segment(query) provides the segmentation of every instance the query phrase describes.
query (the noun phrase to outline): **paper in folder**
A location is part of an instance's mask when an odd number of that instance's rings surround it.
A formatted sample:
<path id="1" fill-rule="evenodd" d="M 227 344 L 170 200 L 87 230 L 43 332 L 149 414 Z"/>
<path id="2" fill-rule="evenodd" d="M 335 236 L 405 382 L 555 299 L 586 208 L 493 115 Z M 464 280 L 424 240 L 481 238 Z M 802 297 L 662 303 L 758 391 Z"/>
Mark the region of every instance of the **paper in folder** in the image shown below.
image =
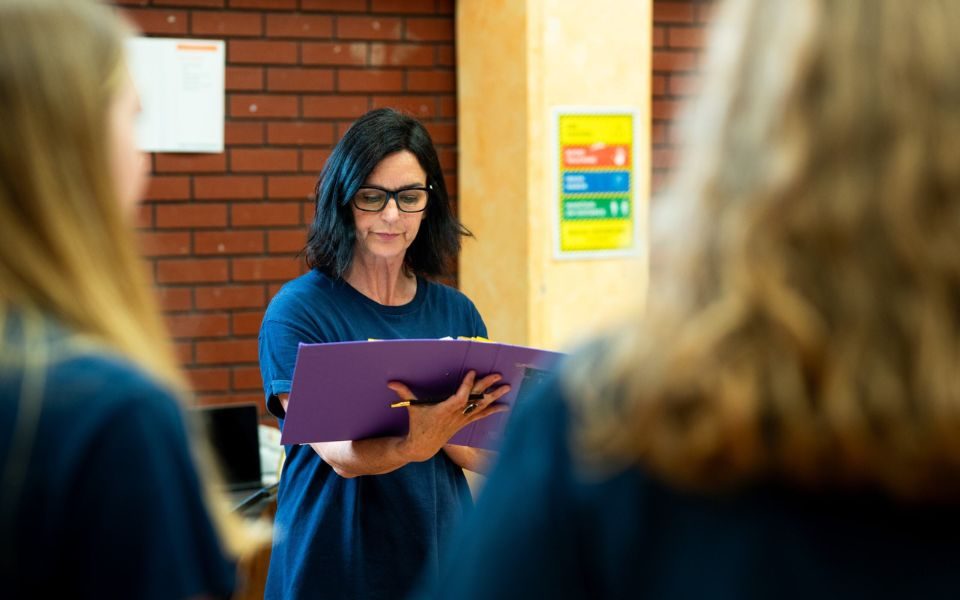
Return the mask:
<path id="1" fill-rule="evenodd" d="M 389 381 L 403 381 L 418 398 L 453 395 L 469 370 L 475 370 L 478 378 L 491 373 L 500 373 L 504 379 L 496 385 L 511 384 L 511 391 L 497 402 L 511 405 L 529 395 L 561 357 L 558 353 L 526 347 L 490 342 L 455 339 L 432 339 L 428 340 L 395 340 L 300 344 L 298 352 L 281 440 L 284 445 L 331 441 L 356 440 L 377 437 L 406 435 L 408 427 L 408 409 L 389 407 L 400 398 L 386 386 Z M 505 412 L 476 421 L 463 428 L 449 441 L 453 444 L 488 449 L 497 449 L 509 412 Z"/>

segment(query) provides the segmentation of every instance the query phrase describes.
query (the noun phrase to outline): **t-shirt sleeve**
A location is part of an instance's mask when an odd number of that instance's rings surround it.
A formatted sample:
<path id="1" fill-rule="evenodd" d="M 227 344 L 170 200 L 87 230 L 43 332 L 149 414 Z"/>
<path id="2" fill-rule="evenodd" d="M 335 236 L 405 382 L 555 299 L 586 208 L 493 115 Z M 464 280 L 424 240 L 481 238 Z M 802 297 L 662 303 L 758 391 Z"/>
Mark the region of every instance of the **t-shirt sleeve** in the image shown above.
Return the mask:
<path id="1" fill-rule="evenodd" d="M 468 314 L 468 319 L 471 324 L 472 333 L 468 334 L 472 336 L 488 337 L 488 333 L 487 328 L 483 319 L 473 302 L 464 296 L 467 304 Z"/>
<path id="2" fill-rule="evenodd" d="M 123 597 L 147 599 L 206 597 L 225 598 L 232 594 L 236 567 L 226 558 L 202 495 L 201 484 L 189 446 L 183 416 L 174 400 L 158 388 L 146 384 L 126 390 L 118 407 L 103 421 L 81 458 L 82 470 L 68 498 L 67 527 L 75 531 L 66 537 L 78 546 L 67 551 L 78 589 L 90 590 L 89 597 Z"/>
<path id="3" fill-rule="evenodd" d="M 488 335 L 488 331 L 484 321 L 479 313 L 475 307 L 473 307 L 473 311 L 475 316 L 475 326 L 477 333 L 474 335 L 486 338 Z"/>
<path id="4" fill-rule="evenodd" d="M 290 393 L 299 344 L 303 342 L 317 342 L 312 337 L 298 327 L 281 320 L 265 319 L 261 327 L 259 338 L 259 361 L 264 388 L 267 410 L 279 419 L 285 418 L 285 412 L 279 400 L 279 395 Z"/>
<path id="5" fill-rule="evenodd" d="M 589 597 L 581 578 L 576 535 L 569 524 L 576 521 L 574 501 L 571 494 L 569 452 L 566 441 L 566 414 L 562 408 L 559 387 L 550 383 L 525 407 L 520 407 L 510 423 L 502 452 L 495 469 L 480 495 L 476 506 L 449 546 L 450 553 L 441 563 L 441 579 L 436 589 L 423 591 L 418 597 L 457 598 L 465 599 L 510 598 Z"/>

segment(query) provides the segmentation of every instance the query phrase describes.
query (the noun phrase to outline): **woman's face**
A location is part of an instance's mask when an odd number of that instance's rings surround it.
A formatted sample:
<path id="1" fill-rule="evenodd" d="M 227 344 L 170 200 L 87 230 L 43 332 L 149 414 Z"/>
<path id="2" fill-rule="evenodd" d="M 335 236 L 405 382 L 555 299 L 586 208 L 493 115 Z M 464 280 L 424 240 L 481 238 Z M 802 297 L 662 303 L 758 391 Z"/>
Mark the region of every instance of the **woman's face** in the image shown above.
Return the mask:
<path id="1" fill-rule="evenodd" d="M 367 258 L 380 259 L 402 259 L 405 253 L 416 237 L 425 212 L 409 213 L 399 211 L 396 200 L 391 198 L 380 212 L 361 211 L 351 203 L 356 229 L 356 242 L 355 253 Z M 404 150 L 387 156 L 377 166 L 363 184 L 393 191 L 413 187 L 427 187 L 426 175 L 415 156 L 411 152 Z"/>
<path id="2" fill-rule="evenodd" d="M 135 132 L 136 121 L 140 111 L 139 97 L 128 71 L 125 67 L 123 73 L 123 80 L 109 110 L 108 120 L 110 149 L 111 172 L 117 197 L 125 214 L 131 215 L 142 196 L 147 180 L 147 162 L 144 154 L 137 148 Z"/>

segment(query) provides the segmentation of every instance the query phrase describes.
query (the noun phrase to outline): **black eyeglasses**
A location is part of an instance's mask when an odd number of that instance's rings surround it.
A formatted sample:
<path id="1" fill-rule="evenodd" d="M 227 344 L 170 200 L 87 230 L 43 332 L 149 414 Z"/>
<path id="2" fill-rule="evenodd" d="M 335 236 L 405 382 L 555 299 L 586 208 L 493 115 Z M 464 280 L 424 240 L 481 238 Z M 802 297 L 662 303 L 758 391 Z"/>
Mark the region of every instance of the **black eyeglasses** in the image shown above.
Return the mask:
<path id="1" fill-rule="evenodd" d="M 412 213 L 422 212 L 426 207 L 428 202 L 430 186 L 425 187 L 421 186 L 405 188 L 397 190 L 389 190 L 375 186 L 367 186 L 360 187 L 352 200 L 353 205 L 359 210 L 369 212 L 378 212 L 383 210 L 391 198 L 395 199 L 399 212 Z"/>

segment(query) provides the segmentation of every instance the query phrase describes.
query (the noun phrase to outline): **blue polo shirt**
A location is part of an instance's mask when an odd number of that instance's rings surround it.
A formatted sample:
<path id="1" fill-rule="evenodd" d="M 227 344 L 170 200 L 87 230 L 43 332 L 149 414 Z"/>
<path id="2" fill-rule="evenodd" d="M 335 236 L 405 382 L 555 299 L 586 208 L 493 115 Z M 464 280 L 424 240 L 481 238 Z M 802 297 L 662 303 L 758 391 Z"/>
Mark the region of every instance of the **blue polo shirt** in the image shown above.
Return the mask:
<path id="1" fill-rule="evenodd" d="M 410 464 L 387 474 L 346 479 L 337 475 L 309 446 L 289 446 L 279 489 L 275 539 L 268 576 L 265 598 L 402 598 L 422 573 L 432 579 L 440 572 L 440 547 L 471 502 L 463 471 L 441 451 L 428 461 Z M 471 301 L 455 289 L 419 278 L 415 298 L 404 306 L 383 306 L 366 297 L 343 281 L 314 270 L 286 284 L 270 303 L 261 328 L 259 353 L 267 407 L 283 423 L 284 413 L 277 396 L 290 391 L 298 344 L 381 339 L 437 338 L 448 336 L 487 336 L 485 325 Z"/>
<path id="2" fill-rule="evenodd" d="M 168 390 L 123 359 L 89 350 L 72 350 L 65 333 L 53 326 L 46 352 L 60 354 L 34 367 L 24 368 L 22 352 L 36 352 L 36 344 L 26 347 L 15 320 L 7 323 L 0 361 L 0 477 L 0 578 L 6 598 L 118 598 L 161 599 L 200 597 L 226 598 L 233 592 L 235 567 L 225 556 L 202 499 L 201 486 L 192 456 L 181 410 Z"/>

